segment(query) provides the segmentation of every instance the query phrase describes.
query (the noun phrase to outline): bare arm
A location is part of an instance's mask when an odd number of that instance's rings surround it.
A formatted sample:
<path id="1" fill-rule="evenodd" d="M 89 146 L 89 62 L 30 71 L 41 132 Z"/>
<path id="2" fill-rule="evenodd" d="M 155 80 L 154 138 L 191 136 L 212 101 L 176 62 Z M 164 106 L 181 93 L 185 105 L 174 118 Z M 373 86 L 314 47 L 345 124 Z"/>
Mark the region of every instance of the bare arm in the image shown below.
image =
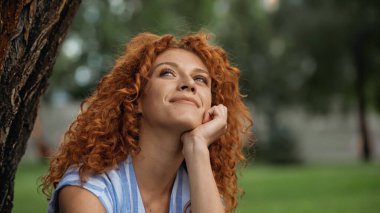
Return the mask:
<path id="1" fill-rule="evenodd" d="M 196 213 L 211 212 L 209 213 L 225 212 L 225 210 L 212 172 L 208 147 L 211 143 L 217 139 L 223 134 L 225 133 L 227 122 L 227 108 L 222 105 L 212 107 L 204 117 L 204 123 L 190 132 L 185 133 L 182 137 L 183 147 L 183 152 L 188 170 L 190 182 L 191 206 L 192 212 Z"/>
<path id="2" fill-rule="evenodd" d="M 105 213 L 106 211 L 99 199 L 95 195 L 89 191 L 85 189 L 78 186 L 66 186 L 60 190 L 59 195 L 59 212 L 62 213 Z"/>

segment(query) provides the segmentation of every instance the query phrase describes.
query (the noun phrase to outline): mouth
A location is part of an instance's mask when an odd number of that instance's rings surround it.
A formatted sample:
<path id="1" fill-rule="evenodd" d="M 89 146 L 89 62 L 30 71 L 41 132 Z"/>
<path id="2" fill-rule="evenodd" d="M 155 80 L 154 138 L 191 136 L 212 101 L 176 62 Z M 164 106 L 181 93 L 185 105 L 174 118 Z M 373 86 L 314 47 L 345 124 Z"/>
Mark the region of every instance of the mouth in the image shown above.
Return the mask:
<path id="1" fill-rule="evenodd" d="M 196 106 L 198 109 L 199 105 L 196 100 L 190 97 L 182 96 L 178 97 L 176 97 L 172 98 L 169 102 L 171 103 L 175 103 L 186 104 Z"/>

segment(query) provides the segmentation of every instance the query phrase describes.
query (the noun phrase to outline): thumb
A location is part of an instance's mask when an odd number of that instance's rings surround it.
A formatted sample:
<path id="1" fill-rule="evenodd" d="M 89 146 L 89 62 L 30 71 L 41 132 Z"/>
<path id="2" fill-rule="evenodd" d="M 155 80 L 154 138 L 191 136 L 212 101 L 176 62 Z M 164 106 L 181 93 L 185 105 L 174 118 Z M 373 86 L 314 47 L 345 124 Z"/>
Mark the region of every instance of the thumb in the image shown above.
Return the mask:
<path id="1" fill-rule="evenodd" d="M 209 122 L 211 119 L 212 121 L 212 116 L 210 115 L 213 111 L 213 109 L 211 108 L 209 109 L 204 113 L 203 117 L 202 124 Z"/>

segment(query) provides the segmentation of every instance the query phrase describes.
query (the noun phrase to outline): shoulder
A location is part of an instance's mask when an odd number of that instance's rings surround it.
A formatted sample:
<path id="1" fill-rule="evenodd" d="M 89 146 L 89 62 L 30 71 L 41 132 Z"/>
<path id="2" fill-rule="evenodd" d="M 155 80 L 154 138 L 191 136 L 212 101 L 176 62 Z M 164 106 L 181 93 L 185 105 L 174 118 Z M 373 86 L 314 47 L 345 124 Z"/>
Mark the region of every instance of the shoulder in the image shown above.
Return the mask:
<path id="1" fill-rule="evenodd" d="M 122 175 L 123 169 L 116 168 L 102 174 L 89 176 L 86 181 L 81 183 L 78 168 L 72 167 L 67 170 L 65 174 L 61 179 L 53 194 L 48 207 L 48 212 L 56 212 L 58 209 L 63 212 L 86 212 L 88 208 L 90 210 L 94 209 L 95 210 L 90 212 L 97 212 L 103 210 L 103 212 L 113 212 L 118 209 L 118 208 L 123 196 L 122 191 L 123 186 Z M 70 208 L 67 211 L 66 208 Z M 98 208 L 100 204 L 100 208 Z"/>
<path id="2" fill-rule="evenodd" d="M 77 212 L 81 212 L 85 213 L 87 212 L 91 213 L 102 212 L 106 212 L 106 211 L 100 200 L 91 192 L 81 187 L 77 186 L 64 186 L 60 191 L 58 200 L 59 212 L 73 212 L 73 213 Z"/>

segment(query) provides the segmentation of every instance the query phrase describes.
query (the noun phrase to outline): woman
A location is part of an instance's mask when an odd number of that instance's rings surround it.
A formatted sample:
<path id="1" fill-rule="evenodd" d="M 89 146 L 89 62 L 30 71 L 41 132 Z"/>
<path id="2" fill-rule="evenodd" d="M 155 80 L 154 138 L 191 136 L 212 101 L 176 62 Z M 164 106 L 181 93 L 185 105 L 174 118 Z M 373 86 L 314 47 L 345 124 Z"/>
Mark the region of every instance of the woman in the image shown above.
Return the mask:
<path id="1" fill-rule="evenodd" d="M 57 153 L 51 161 L 49 173 L 43 178 L 43 190 L 48 196 L 53 185 L 55 189 L 49 204 L 48 212 L 191 212 L 220 212 L 231 211 L 236 208 L 238 187 L 235 169 L 238 162 L 246 159 L 241 151 L 243 135 L 252 123 L 247 107 L 242 102 L 238 84 L 239 70 L 230 65 L 223 49 L 209 45 L 206 34 L 200 33 L 183 37 L 177 41 L 173 35 L 158 36 L 150 33 L 143 33 L 138 35 L 129 42 L 124 53 L 116 62 L 111 72 L 102 79 L 94 93 L 82 103 L 80 114 L 70 127 Z"/>

